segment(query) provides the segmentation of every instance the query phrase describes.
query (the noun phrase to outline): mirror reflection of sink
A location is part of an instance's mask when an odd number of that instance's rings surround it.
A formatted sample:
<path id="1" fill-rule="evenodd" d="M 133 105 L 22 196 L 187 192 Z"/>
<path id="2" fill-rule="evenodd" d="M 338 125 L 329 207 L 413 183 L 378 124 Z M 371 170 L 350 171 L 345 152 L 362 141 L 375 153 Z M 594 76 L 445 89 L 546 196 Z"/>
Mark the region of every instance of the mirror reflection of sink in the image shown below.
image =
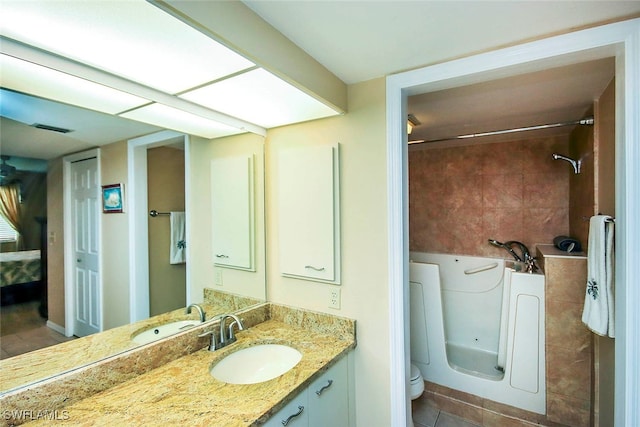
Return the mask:
<path id="1" fill-rule="evenodd" d="M 181 320 L 167 323 L 150 328 L 138 333 L 135 333 L 132 337 L 132 341 L 138 344 L 146 344 L 161 339 L 201 324 L 200 320 Z"/>
<path id="2" fill-rule="evenodd" d="M 286 345 L 272 344 L 263 344 L 242 349 L 230 354 L 217 363 L 212 367 L 210 372 L 213 377 L 224 382 L 234 384 L 254 384 L 270 380 L 287 372 L 298 364 L 303 355 L 297 350 Z"/>

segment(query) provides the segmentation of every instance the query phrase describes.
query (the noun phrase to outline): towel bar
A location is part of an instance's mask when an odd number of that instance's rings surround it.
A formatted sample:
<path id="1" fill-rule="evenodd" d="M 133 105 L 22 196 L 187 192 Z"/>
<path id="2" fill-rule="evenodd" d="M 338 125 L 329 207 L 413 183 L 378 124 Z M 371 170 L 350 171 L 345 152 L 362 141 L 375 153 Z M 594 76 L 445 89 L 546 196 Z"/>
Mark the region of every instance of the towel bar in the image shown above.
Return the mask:
<path id="1" fill-rule="evenodd" d="M 582 216 L 582 220 L 586 222 L 590 221 L 590 217 L 584 216 Z M 612 217 L 612 218 L 607 219 L 606 222 L 610 222 L 615 223 L 615 218 Z"/>
<path id="2" fill-rule="evenodd" d="M 155 210 L 151 210 L 149 214 L 150 214 L 151 217 L 157 217 L 158 215 L 167 216 L 171 214 L 167 212 L 159 212 Z"/>

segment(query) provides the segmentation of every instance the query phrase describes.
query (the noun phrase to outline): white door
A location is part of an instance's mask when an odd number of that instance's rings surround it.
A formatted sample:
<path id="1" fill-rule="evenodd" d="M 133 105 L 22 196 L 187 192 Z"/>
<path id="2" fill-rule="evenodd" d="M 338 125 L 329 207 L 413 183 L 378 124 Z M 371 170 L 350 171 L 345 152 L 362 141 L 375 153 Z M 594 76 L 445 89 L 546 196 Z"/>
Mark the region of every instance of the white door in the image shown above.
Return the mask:
<path id="1" fill-rule="evenodd" d="M 74 312 L 74 335 L 83 336 L 95 333 L 100 331 L 101 308 L 100 291 L 98 226 L 100 199 L 99 182 L 97 174 L 97 158 L 90 158 L 71 163 L 71 193 L 73 224 L 73 244 L 74 264 L 73 287 L 75 299 Z"/>

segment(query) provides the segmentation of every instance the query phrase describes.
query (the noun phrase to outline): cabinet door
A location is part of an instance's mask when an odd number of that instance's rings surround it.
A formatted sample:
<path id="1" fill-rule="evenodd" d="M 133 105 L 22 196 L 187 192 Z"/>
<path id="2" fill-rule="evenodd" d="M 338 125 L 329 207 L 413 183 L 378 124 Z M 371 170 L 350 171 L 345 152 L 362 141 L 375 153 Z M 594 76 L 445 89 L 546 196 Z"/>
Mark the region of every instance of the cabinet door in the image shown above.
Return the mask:
<path id="1" fill-rule="evenodd" d="M 344 427 L 349 426 L 349 410 L 348 377 L 347 356 L 339 361 L 324 374 L 310 385 L 308 389 L 309 409 L 309 427 L 338 426 Z"/>
<path id="2" fill-rule="evenodd" d="M 307 406 L 307 391 L 305 390 L 270 418 L 267 421 L 264 425 L 266 427 L 282 427 L 283 425 L 296 427 L 309 426 L 308 410 Z"/>
<path id="3" fill-rule="evenodd" d="M 253 254 L 254 238 L 254 215 L 253 160 L 252 156 L 237 156 L 231 157 L 218 158 L 211 161 L 211 196 L 212 218 L 212 238 L 213 260 L 216 265 L 249 270 L 254 270 Z"/>
<path id="4" fill-rule="evenodd" d="M 279 179 L 278 183 L 279 217 L 280 268 L 283 275 L 299 277 L 335 283 L 339 283 L 339 256 L 340 252 L 339 219 L 338 144 L 333 145 L 308 146 L 285 149 L 279 153 L 278 161 Z"/>

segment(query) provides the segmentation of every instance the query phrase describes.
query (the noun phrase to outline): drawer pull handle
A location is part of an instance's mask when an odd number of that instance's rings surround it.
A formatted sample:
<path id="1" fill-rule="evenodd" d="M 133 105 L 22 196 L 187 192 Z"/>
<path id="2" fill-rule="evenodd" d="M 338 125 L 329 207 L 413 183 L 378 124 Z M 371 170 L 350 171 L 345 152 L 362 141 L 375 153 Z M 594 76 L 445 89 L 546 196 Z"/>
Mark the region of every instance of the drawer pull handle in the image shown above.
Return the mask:
<path id="1" fill-rule="evenodd" d="M 305 269 L 311 269 L 317 271 L 323 271 L 326 269 L 323 267 L 318 268 L 316 267 L 311 265 L 307 265 L 306 264 Z"/>
<path id="2" fill-rule="evenodd" d="M 216 254 L 215 256 L 218 258 L 229 258 L 229 256 L 222 254 Z"/>
<path id="3" fill-rule="evenodd" d="M 319 396 L 327 389 L 332 385 L 333 381 L 334 380 L 328 380 L 328 383 L 324 386 L 315 392 L 317 395 L 318 396 Z"/>
<path id="4" fill-rule="evenodd" d="M 304 407 L 305 406 L 298 406 L 299 411 L 297 413 L 293 414 L 286 419 L 281 422 L 283 426 L 287 426 L 290 421 L 294 418 L 298 416 L 303 413 Z"/>

